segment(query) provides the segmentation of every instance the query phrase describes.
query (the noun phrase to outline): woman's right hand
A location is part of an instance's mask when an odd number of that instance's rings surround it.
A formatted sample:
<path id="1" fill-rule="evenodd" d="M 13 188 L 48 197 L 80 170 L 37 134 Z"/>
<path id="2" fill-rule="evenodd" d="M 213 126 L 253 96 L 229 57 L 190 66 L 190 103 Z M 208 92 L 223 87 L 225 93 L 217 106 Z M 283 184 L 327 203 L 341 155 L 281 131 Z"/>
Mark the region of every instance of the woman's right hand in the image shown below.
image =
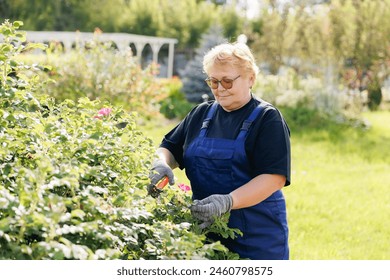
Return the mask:
<path id="1" fill-rule="evenodd" d="M 149 176 L 151 183 L 151 184 L 155 185 L 165 177 L 165 176 L 168 177 L 169 183 L 171 186 L 175 183 L 173 171 L 172 170 L 167 163 L 161 159 L 159 159 L 154 162 L 152 166 L 151 172 Z"/>

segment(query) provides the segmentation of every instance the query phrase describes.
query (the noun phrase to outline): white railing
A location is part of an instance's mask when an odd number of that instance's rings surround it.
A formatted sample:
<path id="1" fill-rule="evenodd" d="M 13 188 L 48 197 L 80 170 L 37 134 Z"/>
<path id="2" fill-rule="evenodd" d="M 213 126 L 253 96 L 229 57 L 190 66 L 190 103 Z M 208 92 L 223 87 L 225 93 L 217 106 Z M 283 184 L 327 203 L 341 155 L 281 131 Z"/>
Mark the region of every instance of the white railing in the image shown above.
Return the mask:
<path id="1" fill-rule="evenodd" d="M 158 63 L 159 53 L 162 46 L 168 44 L 168 59 L 166 75 L 168 78 L 172 77 L 174 56 L 174 46 L 178 41 L 177 39 L 169 38 L 147 36 L 124 33 L 101 33 L 97 35 L 101 41 L 109 41 L 115 43 L 119 50 L 125 50 L 132 45 L 135 47 L 136 52 L 136 57 L 141 61 L 142 52 L 147 45 L 149 45 L 153 54 L 152 62 Z M 55 42 L 62 42 L 65 51 L 71 50 L 73 45 L 77 44 L 81 45 L 92 40 L 96 34 L 91 32 L 70 32 L 48 31 L 26 31 L 26 37 L 28 42 L 39 42 L 44 43 L 56 41 Z"/>

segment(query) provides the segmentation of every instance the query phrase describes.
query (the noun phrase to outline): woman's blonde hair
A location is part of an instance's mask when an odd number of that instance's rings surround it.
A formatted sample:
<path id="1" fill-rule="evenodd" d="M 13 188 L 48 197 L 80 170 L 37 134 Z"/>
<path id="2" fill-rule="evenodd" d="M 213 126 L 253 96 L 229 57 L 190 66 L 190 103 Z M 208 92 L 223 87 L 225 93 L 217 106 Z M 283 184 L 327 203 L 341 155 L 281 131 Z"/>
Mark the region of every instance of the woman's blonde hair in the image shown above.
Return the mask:
<path id="1" fill-rule="evenodd" d="M 242 70 L 246 73 L 253 74 L 255 79 L 256 79 L 259 69 L 256 63 L 253 55 L 250 49 L 245 43 L 225 43 L 218 45 L 214 47 L 204 56 L 203 63 L 203 69 L 206 74 L 208 74 L 211 67 L 215 65 L 229 65 L 237 68 Z"/>

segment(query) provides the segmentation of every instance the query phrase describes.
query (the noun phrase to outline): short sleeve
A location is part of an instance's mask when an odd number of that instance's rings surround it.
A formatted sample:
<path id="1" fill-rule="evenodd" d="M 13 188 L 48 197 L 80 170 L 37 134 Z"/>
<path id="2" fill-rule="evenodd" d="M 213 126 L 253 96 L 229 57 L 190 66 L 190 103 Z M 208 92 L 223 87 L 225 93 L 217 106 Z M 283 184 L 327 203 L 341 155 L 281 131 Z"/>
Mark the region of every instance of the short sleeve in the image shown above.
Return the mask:
<path id="1" fill-rule="evenodd" d="M 286 176 L 287 180 L 285 186 L 290 185 L 291 181 L 291 162 L 290 133 L 287 124 L 281 114 L 276 108 L 265 110 L 264 116 L 254 127 L 249 139 L 247 139 L 247 155 L 253 167 L 253 177 L 263 174 L 278 174 Z"/>

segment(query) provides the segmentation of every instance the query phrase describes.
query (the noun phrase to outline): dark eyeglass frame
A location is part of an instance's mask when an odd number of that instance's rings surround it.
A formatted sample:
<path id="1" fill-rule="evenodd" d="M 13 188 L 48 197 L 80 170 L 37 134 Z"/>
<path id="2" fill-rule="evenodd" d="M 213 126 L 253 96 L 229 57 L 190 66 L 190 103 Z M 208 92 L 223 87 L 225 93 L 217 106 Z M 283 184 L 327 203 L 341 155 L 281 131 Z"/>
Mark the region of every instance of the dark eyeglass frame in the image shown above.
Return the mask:
<path id="1" fill-rule="evenodd" d="M 218 79 L 208 77 L 205 81 L 210 88 L 213 89 L 217 89 L 220 83 L 224 89 L 231 89 L 233 86 L 233 82 L 241 76 L 242 75 L 238 75 L 236 78 L 232 79 L 227 78 L 223 78 L 220 80 L 216 80 Z"/>

